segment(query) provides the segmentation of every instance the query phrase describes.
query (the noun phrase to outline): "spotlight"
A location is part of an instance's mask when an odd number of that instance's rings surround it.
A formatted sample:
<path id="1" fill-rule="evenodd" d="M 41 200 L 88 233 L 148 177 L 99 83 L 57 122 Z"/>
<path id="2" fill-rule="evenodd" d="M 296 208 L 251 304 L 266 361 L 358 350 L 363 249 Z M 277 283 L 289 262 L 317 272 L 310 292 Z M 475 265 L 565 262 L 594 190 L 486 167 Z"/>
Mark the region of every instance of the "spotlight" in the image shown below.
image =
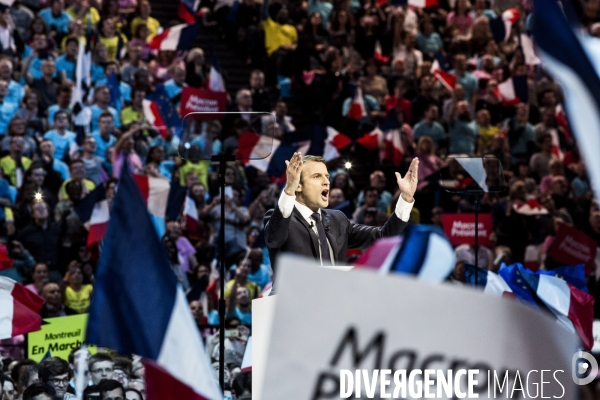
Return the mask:
<path id="1" fill-rule="evenodd" d="M 348 161 L 347 162 L 346 161 L 344 165 L 345 169 L 347 169 L 348 170 L 352 168 L 352 163 Z"/>
<path id="2" fill-rule="evenodd" d="M 34 200 L 38 202 L 43 200 L 43 196 L 41 192 L 36 192 L 34 196 Z"/>

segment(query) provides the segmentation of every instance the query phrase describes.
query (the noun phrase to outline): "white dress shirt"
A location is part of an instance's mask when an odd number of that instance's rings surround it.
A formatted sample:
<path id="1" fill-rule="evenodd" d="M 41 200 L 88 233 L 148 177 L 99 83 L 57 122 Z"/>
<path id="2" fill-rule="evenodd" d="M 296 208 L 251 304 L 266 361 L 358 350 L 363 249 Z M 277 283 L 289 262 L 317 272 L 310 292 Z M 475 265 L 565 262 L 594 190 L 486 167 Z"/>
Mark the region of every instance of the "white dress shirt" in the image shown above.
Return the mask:
<path id="1" fill-rule="evenodd" d="M 317 227 L 312 218 L 313 211 L 306 206 L 296 201 L 296 196 L 288 196 L 283 190 L 278 201 L 278 206 L 284 218 L 289 218 L 291 215 L 294 207 L 296 207 L 306 221 L 311 227 L 317 238 L 319 237 Z M 408 222 L 412 208 L 413 208 L 414 202 L 410 203 L 407 202 L 400 196 L 396 205 L 395 212 L 396 215 L 401 221 Z M 334 255 L 335 254 L 328 240 L 328 245 L 330 252 L 332 265 L 335 265 Z M 319 253 L 321 253 L 320 241 L 319 243 Z M 322 216 L 320 208 L 317 212 Z M 322 258 L 321 259 L 321 265 L 323 265 Z"/>

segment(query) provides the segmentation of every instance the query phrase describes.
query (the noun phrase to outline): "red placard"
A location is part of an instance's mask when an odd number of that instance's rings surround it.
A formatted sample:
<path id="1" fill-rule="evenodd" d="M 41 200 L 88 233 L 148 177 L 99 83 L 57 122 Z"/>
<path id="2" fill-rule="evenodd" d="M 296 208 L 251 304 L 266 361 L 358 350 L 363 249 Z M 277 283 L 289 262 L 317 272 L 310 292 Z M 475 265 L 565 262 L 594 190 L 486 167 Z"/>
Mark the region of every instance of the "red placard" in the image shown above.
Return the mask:
<path id="1" fill-rule="evenodd" d="M 475 214 L 442 214 L 442 222 L 445 233 L 453 246 L 464 244 L 475 245 Z M 493 224 L 491 214 L 479 214 L 478 227 L 479 245 L 486 246 L 493 246 L 491 238 L 493 231 Z"/>
<path id="2" fill-rule="evenodd" d="M 594 274 L 594 263 L 596 255 L 597 245 L 596 241 L 575 228 L 571 226 L 561 223 L 550 249 L 549 254 L 552 258 L 558 262 L 567 265 L 585 264 L 586 275 Z"/>
<path id="3" fill-rule="evenodd" d="M 182 117 L 194 112 L 216 113 L 225 111 L 227 100 L 227 96 L 226 92 L 216 92 L 199 88 L 185 87 L 182 89 L 181 100 L 181 110 L 180 110 Z M 205 119 L 208 120 L 221 119 L 222 116 L 209 115 L 207 114 L 204 119 L 202 115 L 197 115 L 193 118 L 201 120 Z"/>

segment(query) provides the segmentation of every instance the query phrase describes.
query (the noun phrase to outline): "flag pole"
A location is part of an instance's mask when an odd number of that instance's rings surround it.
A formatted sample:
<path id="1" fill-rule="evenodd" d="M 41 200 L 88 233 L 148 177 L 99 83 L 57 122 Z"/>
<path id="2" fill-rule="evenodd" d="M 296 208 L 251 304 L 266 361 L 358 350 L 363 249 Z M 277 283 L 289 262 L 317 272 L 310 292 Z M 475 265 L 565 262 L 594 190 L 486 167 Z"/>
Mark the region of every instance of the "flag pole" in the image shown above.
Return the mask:
<path id="1" fill-rule="evenodd" d="M 479 269 L 478 262 L 479 243 L 478 234 L 478 217 L 480 206 L 480 199 L 481 193 L 475 193 L 475 202 L 474 206 L 475 214 L 475 243 L 474 241 L 475 249 L 474 248 L 475 256 L 475 287 L 478 287 L 478 267 Z"/>
<path id="2" fill-rule="evenodd" d="M 228 161 L 235 161 L 235 156 L 231 155 L 220 154 L 211 156 L 211 161 L 215 162 L 219 162 L 219 171 L 218 175 L 219 179 L 221 219 L 220 223 L 219 242 L 220 283 L 219 312 L 219 384 L 223 393 L 225 389 L 224 383 L 225 355 L 225 311 L 226 307 L 224 298 L 225 292 L 225 277 L 226 273 L 225 258 L 225 174 Z"/>

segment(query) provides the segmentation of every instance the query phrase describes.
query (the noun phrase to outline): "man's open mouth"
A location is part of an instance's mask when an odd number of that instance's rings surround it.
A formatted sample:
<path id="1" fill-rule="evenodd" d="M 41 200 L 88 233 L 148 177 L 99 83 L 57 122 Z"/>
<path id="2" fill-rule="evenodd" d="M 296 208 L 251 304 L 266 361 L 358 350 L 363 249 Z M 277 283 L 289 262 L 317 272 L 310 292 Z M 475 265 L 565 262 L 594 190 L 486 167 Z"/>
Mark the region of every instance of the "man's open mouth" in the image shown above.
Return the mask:
<path id="1" fill-rule="evenodd" d="M 324 189 L 321 194 L 322 200 L 324 201 L 328 201 L 329 189 Z"/>

